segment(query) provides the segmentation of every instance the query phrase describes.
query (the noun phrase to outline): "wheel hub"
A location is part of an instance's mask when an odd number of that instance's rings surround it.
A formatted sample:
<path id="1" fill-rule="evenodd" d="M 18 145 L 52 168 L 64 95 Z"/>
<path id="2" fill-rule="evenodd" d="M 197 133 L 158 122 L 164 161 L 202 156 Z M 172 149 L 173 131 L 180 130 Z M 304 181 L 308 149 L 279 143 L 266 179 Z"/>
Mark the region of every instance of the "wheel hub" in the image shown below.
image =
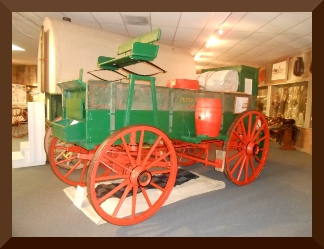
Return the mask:
<path id="1" fill-rule="evenodd" d="M 246 151 L 248 155 L 257 155 L 260 151 L 260 147 L 259 145 L 254 143 L 255 142 L 252 142 L 248 143 L 248 144 L 246 148 Z"/>
<path id="2" fill-rule="evenodd" d="M 142 187 L 144 187 L 148 186 L 152 179 L 152 176 L 150 172 L 144 169 L 144 167 L 140 166 L 138 166 L 134 168 L 130 176 L 131 183 L 134 185 L 138 185 Z"/>

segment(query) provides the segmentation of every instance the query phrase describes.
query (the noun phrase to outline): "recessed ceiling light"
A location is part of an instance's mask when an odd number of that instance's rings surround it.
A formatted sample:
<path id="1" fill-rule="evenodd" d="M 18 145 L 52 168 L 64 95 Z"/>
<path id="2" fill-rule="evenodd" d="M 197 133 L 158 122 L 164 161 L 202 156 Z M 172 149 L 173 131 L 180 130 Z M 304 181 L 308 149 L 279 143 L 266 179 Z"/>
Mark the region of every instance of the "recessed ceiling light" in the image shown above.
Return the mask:
<path id="1" fill-rule="evenodd" d="M 207 41 L 206 46 L 207 48 L 213 46 L 218 42 L 216 38 L 213 36 L 211 36 Z"/>
<path id="2" fill-rule="evenodd" d="M 12 50 L 24 51 L 26 50 L 22 48 L 12 44 Z"/>

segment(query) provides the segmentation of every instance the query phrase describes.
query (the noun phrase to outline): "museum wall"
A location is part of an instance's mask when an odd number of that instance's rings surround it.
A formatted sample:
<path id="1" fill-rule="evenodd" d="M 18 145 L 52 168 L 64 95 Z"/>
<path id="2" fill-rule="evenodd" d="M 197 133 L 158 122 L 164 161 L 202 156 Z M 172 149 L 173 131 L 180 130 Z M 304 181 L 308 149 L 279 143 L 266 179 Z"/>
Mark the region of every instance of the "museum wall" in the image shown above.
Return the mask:
<path id="1" fill-rule="evenodd" d="M 79 78 L 79 70 L 83 68 L 83 81 L 86 82 L 91 79 L 96 80 L 98 79 L 87 73 L 99 69 L 97 66 L 97 60 L 99 56 L 116 57 L 119 46 L 131 38 L 103 30 L 96 29 L 66 21 L 56 20 L 45 18 L 43 24 L 44 28 L 44 32 L 49 32 L 49 57 L 48 61 L 49 65 L 49 86 L 48 88 L 50 93 L 57 93 L 61 90 L 57 87 L 55 83 L 73 80 Z M 155 42 L 160 45 L 157 58 L 152 62 L 168 72 L 156 75 L 156 85 L 165 86 L 169 79 L 182 78 L 194 79 L 196 75 L 195 63 L 193 58 L 187 50 L 173 47 Z M 133 70 L 141 74 L 149 74 L 157 72 L 157 70 L 148 65 L 136 65 L 128 69 Z M 107 80 L 117 80 L 121 76 L 110 72 L 97 71 L 92 73 Z M 38 75 L 38 82 L 41 82 L 41 60 L 39 60 Z M 39 58 L 41 58 L 41 49 L 39 49 Z"/>

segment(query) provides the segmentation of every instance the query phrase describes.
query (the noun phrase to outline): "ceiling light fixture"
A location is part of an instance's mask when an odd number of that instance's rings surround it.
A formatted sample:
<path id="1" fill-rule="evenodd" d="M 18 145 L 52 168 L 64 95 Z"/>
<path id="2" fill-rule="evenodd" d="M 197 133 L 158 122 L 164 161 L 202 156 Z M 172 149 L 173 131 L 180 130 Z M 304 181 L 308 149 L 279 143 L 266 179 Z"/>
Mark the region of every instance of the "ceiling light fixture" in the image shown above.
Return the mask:
<path id="1" fill-rule="evenodd" d="M 24 51 L 26 50 L 22 48 L 12 44 L 12 50 L 19 51 Z"/>
<path id="2" fill-rule="evenodd" d="M 217 44 L 218 40 L 213 36 L 211 36 L 207 41 L 206 46 L 207 48 L 213 46 Z"/>
<path id="3" fill-rule="evenodd" d="M 205 44 L 207 48 L 208 48 L 213 45 L 214 45 L 219 41 L 214 37 L 213 36 L 207 40 L 198 50 L 194 56 L 195 60 L 196 58 L 196 56 L 199 52 L 204 46 Z M 223 34 L 223 30 L 219 27 L 223 26 L 223 25 L 231 15 L 232 13 L 231 11 L 229 14 L 218 27 L 214 32 L 213 34 L 215 34 L 218 30 L 218 32 L 220 35 Z"/>
<path id="4" fill-rule="evenodd" d="M 200 54 L 196 54 L 194 58 L 196 60 L 198 60 L 200 58 Z"/>
<path id="5" fill-rule="evenodd" d="M 66 17 L 61 18 L 65 21 L 71 22 L 71 19 L 67 17 Z"/>

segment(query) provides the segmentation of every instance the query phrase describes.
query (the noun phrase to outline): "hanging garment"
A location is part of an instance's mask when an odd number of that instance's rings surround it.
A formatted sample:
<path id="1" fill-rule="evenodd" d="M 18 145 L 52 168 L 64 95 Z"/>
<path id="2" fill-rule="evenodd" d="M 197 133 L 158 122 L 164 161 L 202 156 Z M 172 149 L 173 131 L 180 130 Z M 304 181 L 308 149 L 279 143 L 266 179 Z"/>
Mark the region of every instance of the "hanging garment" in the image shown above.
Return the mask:
<path id="1" fill-rule="evenodd" d="M 304 72 L 304 64 L 303 57 L 297 57 L 294 64 L 293 74 L 296 76 L 302 76 Z"/>

